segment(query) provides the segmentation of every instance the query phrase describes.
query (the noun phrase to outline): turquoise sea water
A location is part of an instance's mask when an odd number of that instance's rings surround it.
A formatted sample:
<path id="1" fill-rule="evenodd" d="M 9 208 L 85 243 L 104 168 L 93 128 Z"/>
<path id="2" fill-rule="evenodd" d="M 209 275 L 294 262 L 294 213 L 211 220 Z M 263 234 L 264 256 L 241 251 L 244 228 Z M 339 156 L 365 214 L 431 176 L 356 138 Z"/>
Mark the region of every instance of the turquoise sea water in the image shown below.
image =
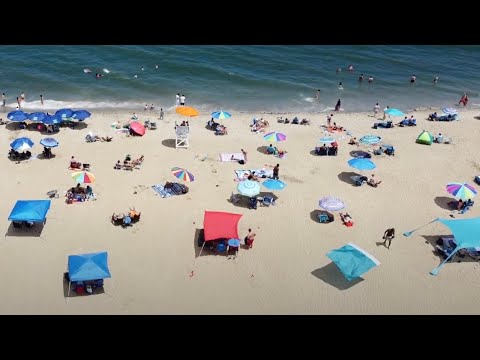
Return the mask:
<path id="1" fill-rule="evenodd" d="M 176 93 L 185 94 L 187 103 L 205 111 L 223 110 L 232 111 L 306 111 L 319 112 L 331 110 L 340 97 L 344 111 L 370 111 L 376 102 L 406 110 L 418 107 L 438 107 L 454 105 L 465 91 L 469 94 L 471 107 L 480 106 L 478 87 L 480 83 L 480 46 L 398 46 L 361 45 L 349 46 L 292 45 L 258 46 L 219 45 L 143 46 L 132 45 L 36 46 L 0 46 L 0 92 L 5 92 L 8 107 L 16 107 L 16 97 L 24 92 L 26 96 L 25 110 L 70 108 L 142 108 L 146 103 L 169 109 L 174 106 Z M 320 100 L 314 100 L 316 89 L 321 89 Z M 412 85 L 409 80 L 413 73 L 418 81 Z M 45 105 L 40 106 L 39 95 L 44 95 Z M 371 74 L 375 81 L 369 85 L 366 80 Z M 366 79 L 361 83 L 357 79 L 362 72 Z M 346 71 L 349 64 L 354 65 L 354 71 Z M 339 81 L 343 83 L 344 90 L 338 90 Z M 104 76 L 97 80 L 94 73 L 100 73 Z M 435 75 L 439 77 L 438 83 L 432 83 Z M 83 73 L 85 68 L 91 69 L 92 73 Z M 335 72 L 338 67 L 342 68 L 341 72 Z"/>

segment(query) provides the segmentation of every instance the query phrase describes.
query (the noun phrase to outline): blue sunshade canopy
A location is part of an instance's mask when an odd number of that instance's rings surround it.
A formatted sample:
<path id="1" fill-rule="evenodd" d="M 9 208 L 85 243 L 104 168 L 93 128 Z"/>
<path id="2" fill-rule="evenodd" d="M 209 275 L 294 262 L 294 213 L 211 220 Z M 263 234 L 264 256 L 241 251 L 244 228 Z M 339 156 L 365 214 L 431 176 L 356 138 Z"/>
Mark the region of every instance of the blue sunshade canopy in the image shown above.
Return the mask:
<path id="1" fill-rule="evenodd" d="M 84 281 L 101 279 L 110 278 L 111 276 L 108 266 L 108 256 L 107 252 L 99 252 L 97 253 L 93 253 L 74 255 L 70 255 L 68 258 L 68 267 L 69 277 L 71 281 Z"/>
<path id="2" fill-rule="evenodd" d="M 44 222 L 46 218 L 47 213 L 50 208 L 51 202 L 50 200 L 18 200 L 15 205 L 10 214 L 8 220 L 11 221 L 21 221 L 40 222 Z"/>
<path id="3" fill-rule="evenodd" d="M 354 280 L 378 265 L 381 263 L 374 257 L 363 249 L 352 243 L 350 243 L 340 248 L 333 250 L 326 254 L 337 266 L 348 281 Z"/>

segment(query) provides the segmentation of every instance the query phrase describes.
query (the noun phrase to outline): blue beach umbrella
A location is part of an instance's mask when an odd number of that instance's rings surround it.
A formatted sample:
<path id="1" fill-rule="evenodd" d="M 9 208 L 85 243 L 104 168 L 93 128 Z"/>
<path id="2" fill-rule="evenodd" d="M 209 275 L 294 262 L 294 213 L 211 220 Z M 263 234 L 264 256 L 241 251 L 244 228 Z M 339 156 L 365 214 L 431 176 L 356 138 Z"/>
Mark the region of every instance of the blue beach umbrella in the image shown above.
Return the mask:
<path id="1" fill-rule="evenodd" d="M 237 187 L 238 192 L 242 195 L 251 197 L 254 196 L 258 195 L 260 192 L 260 185 L 258 182 L 249 180 L 245 180 L 245 181 L 240 182 Z"/>
<path id="2" fill-rule="evenodd" d="M 268 189 L 271 190 L 282 190 L 285 188 L 286 184 L 283 182 L 279 180 L 270 179 L 265 181 L 264 181 L 262 185 Z"/>
<path id="3" fill-rule="evenodd" d="M 335 139 L 331 137 L 324 137 L 320 138 L 319 142 L 322 143 L 329 144 L 335 142 Z"/>
<path id="4" fill-rule="evenodd" d="M 404 116 L 405 114 L 401 111 L 397 109 L 391 108 L 393 109 L 389 109 L 385 111 L 386 115 L 393 116 Z"/>
<path id="5" fill-rule="evenodd" d="M 86 119 L 91 116 L 91 113 L 85 110 L 77 110 L 79 111 L 75 111 L 71 117 L 73 119 L 80 121 L 82 121 Z"/>
<path id="6" fill-rule="evenodd" d="M 49 115 L 45 117 L 42 122 L 46 125 L 51 125 L 58 124 L 64 121 L 58 117 L 54 115 Z"/>
<path id="7" fill-rule="evenodd" d="M 51 147 L 56 147 L 60 144 L 59 143 L 56 139 L 52 138 L 45 138 L 40 141 L 40 144 L 46 147 L 53 148 Z"/>
<path id="8" fill-rule="evenodd" d="M 381 137 L 373 135 L 366 135 L 360 138 L 360 142 L 363 144 L 369 145 L 378 144 L 380 141 L 381 143 Z"/>
<path id="9" fill-rule="evenodd" d="M 43 112 L 36 112 L 29 114 L 28 117 L 29 120 L 34 121 L 43 122 L 47 115 Z"/>
<path id="10" fill-rule="evenodd" d="M 28 114 L 20 110 L 15 110 L 17 111 L 13 111 L 7 114 L 7 118 L 12 121 L 24 121 L 28 119 Z"/>
<path id="11" fill-rule="evenodd" d="M 67 119 L 72 117 L 74 113 L 71 109 L 59 109 L 55 114 L 56 117 L 63 119 Z"/>
<path id="12" fill-rule="evenodd" d="M 227 112 L 221 111 L 216 111 L 211 114 L 213 118 L 218 119 L 227 119 L 231 118 L 231 114 Z"/>
<path id="13" fill-rule="evenodd" d="M 347 280 L 350 281 L 360 277 L 362 275 L 381 263 L 374 257 L 363 249 L 352 243 L 350 243 L 340 248 L 332 250 L 325 255 L 332 260 L 340 270 Z"/>
<path id="14" fill-rule="evenodd" d="M 348 161 L 348 164 L 352 167 L 358 170 L 372 170 L 376 168 L 376 166 L 371 160 L 363 158 L 355 158 Z"/>
<path id="15" fill-rule="evenodd" d="M 10 145 L 13 150 L 18 151 L 24 151 L 32 148 L 34 144 L 32 140 L 26 137 L 21 137 L 23 138 L 18 138 L 13 141 Z"/>

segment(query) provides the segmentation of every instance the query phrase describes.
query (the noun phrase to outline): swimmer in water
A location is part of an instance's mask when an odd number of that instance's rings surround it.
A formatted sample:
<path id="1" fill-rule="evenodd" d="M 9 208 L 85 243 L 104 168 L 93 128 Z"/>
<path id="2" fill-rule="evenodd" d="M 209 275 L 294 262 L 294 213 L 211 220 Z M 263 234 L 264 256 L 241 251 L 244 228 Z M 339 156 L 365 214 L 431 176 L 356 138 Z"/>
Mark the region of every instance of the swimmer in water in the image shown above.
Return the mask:
<path id="1" fill-rule="evenodd" d="M 89 69 L 87 68 L 83 70 L 85 74 L 86 73 L 90 73 L 93 72 Z"/>
<path id="2" fill-rule="evenodd" d="M 138 78 L 138 75 L 136 74 L 135 73 L 134 78 Z"/>
<path id="3" fill-rule="evenodd" d="M 339 66 L 336 70 L 337 73 L 342 71 L 342 70 Z"/>
<path id="4" fill-rule="evenodd" d="M 97 79 L 103 77 L 103 75 L 98 73 L 97 72 L 95 76 Z"/>
<path id="5" fill-rule="evenodd" d="M 362 73 L 359 78 L 358 81 L 361 82 L 362 82 L 364 78 L 364 74 Z"/>
<path id="6" fill-rule="evenodd" d="M 341 90 L 345 89 L 343 87 L 343 83 L 341 82 L 340 81 L 338 89 L 339 88 Z"/>
<path id="7" fill-rule="evenodd" d="M 434 83 L 437 83 L 439 78 L 437 77 L 439 76 L 435 76 L 433 80 Z"/>
<path id="8" fill-rule="evenodd" d="M 416 76 L 417 75 L 413 74 L 410 79 L 411 84 L 412 83 L 415 83 L 416 81 Z"/>
<path id="9" fill-rule="evenodd" d="M 353 65 L 349 65 L 348 67 L 348 71 L 353 71 L 354 70 Z"/>
<path id="10" fill-rule="evenodd" d="M 373 83 L 373 78 L 371 75 L 368 79 L 368 83 Z"/>
<path id="11" fill-rule="evenodd" d="M 315 99 L 319 99 L 320 95 L 320 89 L 318 89 L 315 96 Z"/>
<path id="12" fill-rule="evenodd" d="M 158 69 L 160 67 L 157 65 L 155 65 L 155 69 Z"/>
<path id="13" fill-rule="evenodd" d="M 144 71 L 144 67 L 142 65 L 141 70 Z"/>

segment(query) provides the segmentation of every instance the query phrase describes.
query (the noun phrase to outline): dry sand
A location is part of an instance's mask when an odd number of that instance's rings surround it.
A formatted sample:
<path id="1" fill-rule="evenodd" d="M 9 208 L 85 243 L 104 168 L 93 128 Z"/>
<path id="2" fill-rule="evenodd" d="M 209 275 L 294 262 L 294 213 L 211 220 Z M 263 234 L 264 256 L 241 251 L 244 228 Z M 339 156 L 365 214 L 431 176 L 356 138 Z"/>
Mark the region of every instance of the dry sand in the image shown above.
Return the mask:
<path id="1" fill-rule="evenodd" d="M 479 295 L 480 269 L 477 262 L 448 263 L 436 278 L 428 273 L 442 261 L 425 237 L 450 233 L 438 222 L 407 238 L 400 235 L 438 217 L 448 217 L 451 213 L 437 204 L 436 198 L 451 197 L 445 190 L 445 184 L 452 181 L 473 182 L 473 177 L 480 174 L 480 127 L 475 112 L 462 110 L 460 122 L 426 122 L 427 112 L 416 112 L 418 127 L 373 130 L 371 114 L 335 114 L 334 120 L 358 137 L 370 133 L 382 136 L 385 142 L 395 145 L 397 155 L 375 157 L 377 178 L 384 182 L 377 188 L 352 186 L 347 176 L 355 170 L 346 165 L 354 146 L 347 145 L 349 136 L 337 136 L 340 147 L 338 157 L 320 157 L 310 154 L 324 130 L 319 125 L 325 123 L 325 114 L 295 114 L 312 120 L 309 126 L 276 123 L 276 115 L 257 114 L 270 122 L 270 130 L 283 131 L 288 138 L 277 146 L 289 151 L 285 160 L 266 155 L 257 149 L 267 145 L 261 134 L 252 133 L 248 127 L 254 114 L 234 114 L 232 119 L 222 121 L 228 126 L 229 136 L 216 136 L 204 127 L 209 115 L 191 118 L 190 149 L 174 149 L 174 122 L 183 120 L 179 115 L 167 113 L 163 121 L 158 120 L 158 112 L 139 112 L 140 120 L 156 120 L 159 128 L 139 138 L 114 133 L 110 123 L 129 119 L 131 112 L 94 112 L 84 129 L 63 129 L 55 136 L 61 145 L 53 150 L 57 157 L 47 160 L 35 159 L 18 164 L 6 158 L 10 141 L 20 136 L 30 136 L 35 143 L 33 154 L 41 153 L 40 139 L 47 136 L 36 131 L 0 129 L 0 147 L 6 153 L 0 160 L 3 175 L 0 214 L 6 233 L 9 229 L 8 215 L 17 199 L 45 199 L 47 190 L 58 189 L 61 195 L 75 184 L 67 168 L 70 156 L 75 155 L 79 161 L 90 163 L 98 181 L 92 185 L 98 200 L 67 205 L 64 197 L 54 199 L 41 237 L 9 235 L 0 241 L 0 287 L 2 291 L 1 314 L 293 314 L 480 314 Z M 249 226 L 258 234 L 252 250 L 241 250 L 237 260 L 211 255 L 196 257 L 195 232 L 202 227 L 204 209 L 242 213 L 238 231 L 243 239 Z M 288 184 L 274 207 L 259 207 L 256 211 L 233 205 L 228 200 L 236 186 L 234 170 L 264 167 L 280 163 L 280 178 Z M 65 299 L 62 278 L 69 254 L 108 251 L 112 278 L 105 281 L 106 294 Z M 364 281 L 348 283 L 324 254 L 349 242 L 360 245 L 379 259 L 381 265 L 364 275 Z M 312 218 L 312 212 L 318 209 L 318 200 L 327 194 L 343 198 L 355 223 L 353 229 L 343 226 L 337 214 L 334 224 L 320 224 Z M 174 166 L 187 167 L 196 177 L 187 195 L 162 199 L 150 188 L 153 184 L 176 180 L 169 171 Z M 133 206 L 142 213 L 141 221 L 128 229 L 113 226 L 109 221 L 113 212 L 126 211 Z M 423 129 L 453 137 L 454 144 L 417 145 L 414 140 Z M 144 154 L 145 160 L 139 171 L 114 170 L 113 165 L 127 154 L 137 157 Z M 219 152 L 239 152 L 242 147 L 249 152 L 246 166 L 218 161 Z M 398 232 L 389 250 L 380 244 L 385 229 L 394 226 Z M 85 143 L 85 136 L 90 130 L 101 136 L 114 135 L 113 142 Z M 476 205 L 466 214 L 457 218 L 479 216 L 480 206 Z"/>

